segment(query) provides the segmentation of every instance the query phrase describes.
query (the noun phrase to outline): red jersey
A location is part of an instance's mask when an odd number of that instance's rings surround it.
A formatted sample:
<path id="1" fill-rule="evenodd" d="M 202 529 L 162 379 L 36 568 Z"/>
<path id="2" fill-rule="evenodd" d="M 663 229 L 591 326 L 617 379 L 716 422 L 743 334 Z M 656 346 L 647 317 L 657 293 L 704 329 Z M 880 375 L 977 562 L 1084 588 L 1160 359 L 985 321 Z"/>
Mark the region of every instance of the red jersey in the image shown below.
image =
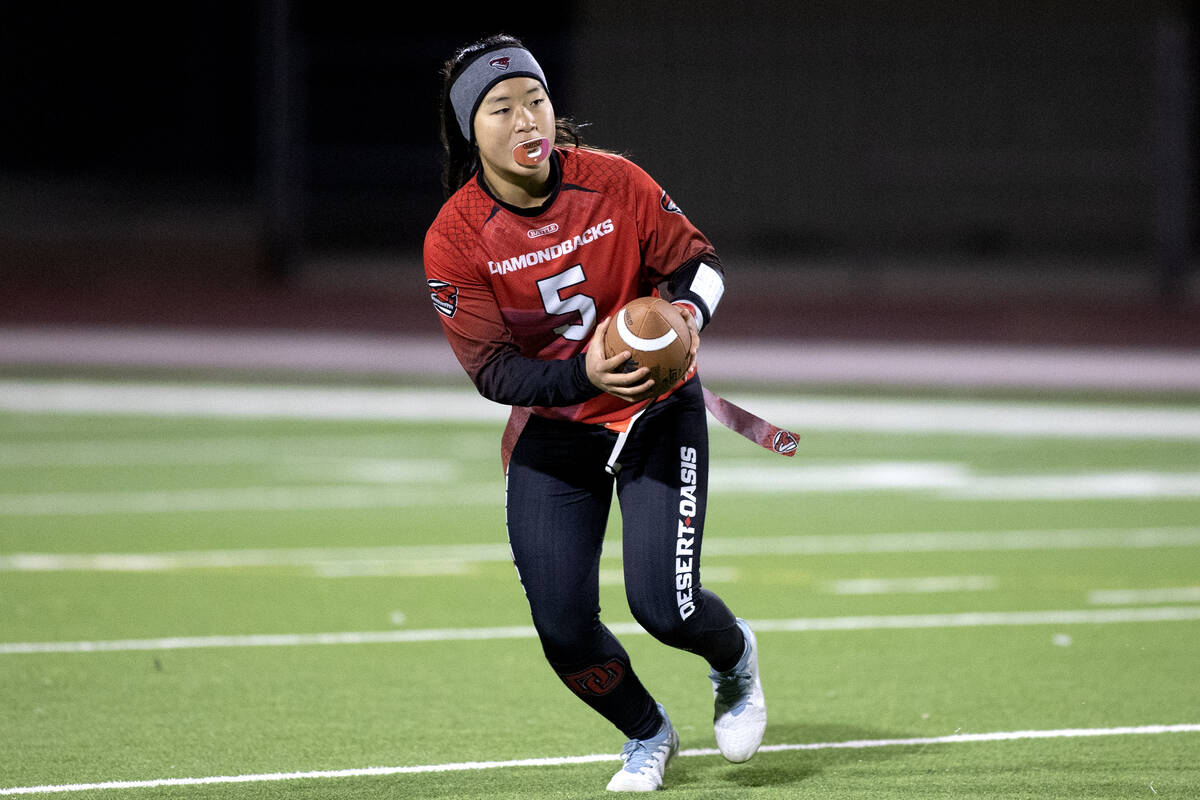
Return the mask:
<path id="1" fill-rule="evenodd" d="M 424 245 L 424 265 L 431 296 L 450 344 L 462 366 L 484 396 L 491 395 L 481 373 L 499 356 L 516 352 L 524 358 L 545 361 L 570 359 L 585 351 L 597 323 L 634 298 L 658 293 L 656 288 L 682 266 L 703 256 L 715 259 L 711 244 L 644 170 L 621 156 L 584 149 L 560 148 L 554 152 L 560 177 L 549 201 L 536 209 L 515 209 L 497 202 L 482 186 L 477 174 L 446 202 L 427 233 Z M 607 394 L 595 394 L 571 405 L 532 405 L 532 412 L 546 417 L 597 424 L 627 419 L 639 407 Z"/>

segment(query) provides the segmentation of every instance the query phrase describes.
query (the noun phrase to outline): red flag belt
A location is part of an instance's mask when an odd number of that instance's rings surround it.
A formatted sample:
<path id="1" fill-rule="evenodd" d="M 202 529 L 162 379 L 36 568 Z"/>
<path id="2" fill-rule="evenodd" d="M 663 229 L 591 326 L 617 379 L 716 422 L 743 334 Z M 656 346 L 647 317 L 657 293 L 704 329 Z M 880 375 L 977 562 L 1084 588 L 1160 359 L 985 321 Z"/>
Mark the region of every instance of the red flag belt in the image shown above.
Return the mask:
<path id="1" fill-rule="evenodd" d="M 767 449 L 784 456 L 793 457 L 798 447 L 799 434 L 779 427 L 704 388 L 703 393 L 706 408 L 713 417 L 728 428 Z M 514 408 L 502 441 L 502 464 L 506 473 L 509 458 L 530 411 L 525 408 Z M 605 469 L 613 475 L 620 469 L 618 459 L 626 439 L 632 432 L 633 425 L 649 405 L 630 418 L 628 425 L 623 425 Z"/>
<path id="2" fill-rule="evenodd" d="M 799 435 L 774 425 L 712 392 L 705 386 L 703 391 L 706 408 L 717 420 L 730 429 L 767 449 L 788 457 L 794 456 L 798 446 Z"/>

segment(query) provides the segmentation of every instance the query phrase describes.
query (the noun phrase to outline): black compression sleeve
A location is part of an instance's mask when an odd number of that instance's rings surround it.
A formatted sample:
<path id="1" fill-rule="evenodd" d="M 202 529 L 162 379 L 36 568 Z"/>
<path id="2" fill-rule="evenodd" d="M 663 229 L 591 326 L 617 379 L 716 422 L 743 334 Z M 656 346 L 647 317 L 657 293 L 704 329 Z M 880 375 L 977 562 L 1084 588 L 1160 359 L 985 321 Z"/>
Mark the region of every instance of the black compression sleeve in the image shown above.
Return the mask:
<path id="1" fill-rule="evenodd" d="M 702 297 L 689 289 L 702 262 L 715 270 L 723 277 L 724 273 L 722 265 L 714 253 L 709 253 L 692 259 L 680 267 L 668 277 L 666 284 L 668 297 L 670 301 L 685 300 L 697 305 L 703 315 L 705 326 L 712 321 L 713 312 Z"/>
<path id="2" fill-rule="evenodd" d="M 515 350 L 499 350 L 476 375 L 475 383 L 481 395 L 488 399 L 504 405 L 554 407 L 576 405 L 600 394 L 601 390 L 589 381 L 585 367 L 585 353 L 563 360 L 542 360 L 522 356 Z"/>

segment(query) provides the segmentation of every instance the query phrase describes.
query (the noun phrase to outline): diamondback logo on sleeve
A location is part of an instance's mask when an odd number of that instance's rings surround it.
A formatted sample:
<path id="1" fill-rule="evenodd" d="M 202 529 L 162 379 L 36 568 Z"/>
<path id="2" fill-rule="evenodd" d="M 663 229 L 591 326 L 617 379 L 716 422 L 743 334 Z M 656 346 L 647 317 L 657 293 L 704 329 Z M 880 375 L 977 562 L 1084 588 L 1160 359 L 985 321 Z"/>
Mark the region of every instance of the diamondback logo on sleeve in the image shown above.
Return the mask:
<path id="1" fill-rule="evenodd" d="M 683 215 L 682 211 L 667 194 L 665 190 L 662 190 L 660 200 L 660 204 L 663 210 L 673 214 Z"/>
<path id="2" fill-rule="evenodd" d="M 577 673 L 560 676 L 564 683 L 576 693 L 582 696 L 602 696 L 612 691 L 620 682 L 625 672 L 625 668 L 620 660 L 614 659 L 605 664 L 593 666 Z"/>
<path id="3" fill-rule="evenodd" d="M 447 318 L 453 318 L 457 310 L 458 288 L 450 283 L 434 279 L 430 279 L 426 281 L 430 289 L 431 300 L 436 310 Z"/>

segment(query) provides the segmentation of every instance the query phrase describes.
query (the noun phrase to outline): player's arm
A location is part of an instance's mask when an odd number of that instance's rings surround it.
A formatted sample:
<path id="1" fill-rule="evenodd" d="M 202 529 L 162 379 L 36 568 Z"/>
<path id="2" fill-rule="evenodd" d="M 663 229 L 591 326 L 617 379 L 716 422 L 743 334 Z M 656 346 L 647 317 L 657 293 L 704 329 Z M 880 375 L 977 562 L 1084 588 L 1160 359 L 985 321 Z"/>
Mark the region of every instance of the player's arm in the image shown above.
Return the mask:
<path id="1" fill-rule="evenodd" d="M 429 278 L 428 283 L 448 341 L 458 360 L 482 396 L 497 403 L 518 406 L 558 407 L 576 405 L 606 392 L 630 402 L 637 402 L 653 394 L 653 382 L 647 378 L 648 369 L 644 367 L 630 373 L 622 370 L 630 354 L 626 352 L 604 358 L 603 337 L 608 320 L 603 321 L 594 332 L 588 351 L 565 359 L 550 360 L 525 357 L 510 339 L 490 289 L 486 286 Z"/>
<path id="2" fill-rule="evenodd" d="M 452 350 L 481 395 L 489 400 L 506 405 L 555 407 L 575 405 L 599 394 L 600 390 L 589 379 L 583 354 L 560 360 L 544 360 L 523 356 L 515 343 L 511 341 L 491 293 L 482 287 L 459 286 L 458 291 L 458 307 L 451 317 L 439 308 L 442 325 Z"/>
<path id="3" fill-rule="evenodd" d="M 603 353 L 603 335 L 609 320 L 605 319 L 596 329 L 588 351 L 562 360 L 547 360 L 524 357 L 513 347 L 495 347 L 472 379 L 483 397 L 506 405 L 552 407 L 576 405 L 605 392 L 630 402 L 637 402 L 654 395 L 654 383 L 647 377 L 649 369 L 644 367 L 627 373 L 622 369 L 630 354 L 626 351 L 605 359 Z"/>
<path id="4" fill-rule="evenodd" d="M 473 380 L 480 393 L 489 400 L 508 405 L 551 407 L 576 405 L 600 394 L 602 390 L 591 381 L 586 365 L 586 354 L 579 354 L 563 360 L 544 360 L 522 356 L 514 345 L 500 345 L 492 348 L 486 356 L 482 366 L 473 376 Z"/>
<path id="5" fill-rule="evenodd" d="M 589 378 L 583 354 L 561 360 L 544 360 L 523 356 L 510 334 L 490 286 L 457 269 L 427 240 L 425 257 L 427 285 L 448 342 L 456 357 L 482 396 L 504 405 L 553 407 L 576 405 L 601 393 Z"/>
<path id="6" fill-rule="evenodd" d="M 715 254 L 710 253 L 693 258 L 670 274 L 666 282 L 666 298 L 674 303 L 689 309 L 699 330 L 710 322 L 723 295 L 725 286 L 723 269 Z"/>

